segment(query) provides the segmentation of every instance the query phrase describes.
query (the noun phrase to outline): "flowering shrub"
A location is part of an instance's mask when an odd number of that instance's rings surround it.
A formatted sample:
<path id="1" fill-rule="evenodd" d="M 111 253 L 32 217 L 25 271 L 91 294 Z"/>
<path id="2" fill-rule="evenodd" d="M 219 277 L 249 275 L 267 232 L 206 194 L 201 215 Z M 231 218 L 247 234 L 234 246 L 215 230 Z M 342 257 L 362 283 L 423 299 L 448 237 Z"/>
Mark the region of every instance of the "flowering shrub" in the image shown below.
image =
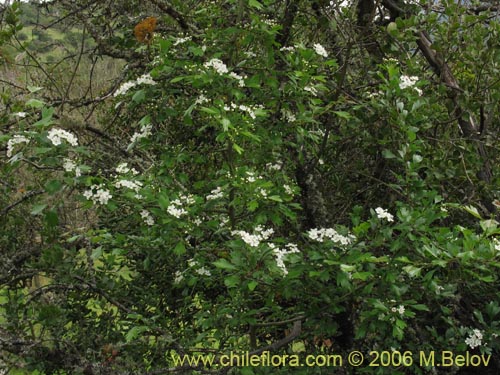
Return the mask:
<path id="1" fill-rule="evenodd" d="M 467 351 L 495 356 L 491 366 L 498 366 L 500 319 L 498 280 L 500 229 L 491 205 L 498 196 L 498 176 L 480 177 L 499 166 L 498 155 L 485 159 L 497 145 L 490 140 L 499 133 L 492 121 L 483 138 L 464 134 L 476 108 L 498 117 L 498 109 L 492 103 L 499 89 L 494 55 L 475 49 L 442 74 L 432 73 L 444 59 L 429 60 L 433 52 L 460 47 L 457 38 L 472 43 L 498 33 L 498 22 L 488 18 L 489 28 L 478 27 L 484 20 L 456 7 L 470 28 L 445 29 L 434 11 L 399 13 L 384 2 L 364 15 L 374 17 L 367 26 L 360 6 L 343 3 L 297 5 L 297 9 L 263 1 L 249 1 L 241 8 L 229 2 L 223 10 L 213 2 L 178 4 L 182 12 L 167 8 L 179 35 L 153 35 L 157 18 L 150 18 L 109 40 L 134 37 L 149 44 L 147 59 L 127 67 L 126 76 L 95 103 L 102 106 L 93 126 L 76 124 L 64 117 L 64 106 L 75 103 L 47 99 L 50 90 L 37 90 L 20 99 L 2 114 L 10 123 L 2 137 L 2 229 L 0 247 L 5 249 L 0 292 L 0 323 L 7 350 L 1 360 L 34 373 L 155 373 L 204 370 L 196 365 L 175 369 L 171 353 L 248 351 L 304 354 L 385 351 Z M 359 367 L 359 373 L 404 374 L 445 373 L 443 369 L 417 365 L 403 368 Z M 244 368 L 242 374 L 289 373 L 323 373 L 321 368 Z M 434 49 L 425 49 L 428 39 L 414 39 L 421 24 L 432 25 Z M 492 100 L 474 101 L 480 91 Z M 398 20 L 386 28 L 385 17 Z M 475 66 L 480 57 L 484 59 L 483 69 Z M 118 14 L 119 26 L 127 20 Z"/>

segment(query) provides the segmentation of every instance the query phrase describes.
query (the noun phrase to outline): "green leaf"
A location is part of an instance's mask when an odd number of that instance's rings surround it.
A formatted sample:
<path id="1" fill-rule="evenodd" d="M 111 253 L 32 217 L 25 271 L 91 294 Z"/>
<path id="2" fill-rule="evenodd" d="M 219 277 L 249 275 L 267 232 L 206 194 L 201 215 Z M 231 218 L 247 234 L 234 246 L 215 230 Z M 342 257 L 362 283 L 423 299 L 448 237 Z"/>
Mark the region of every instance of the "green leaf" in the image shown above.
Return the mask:
<path id="1" fill-rule="evenodd" d="M 37 99 L 31 99 L 27 101 L 26 104 L 27 107 L 35 108 L 39 109 L 43 107 L 45 103 Z"/>
<path id="2" fill-rule="evenodd" d="M 420 275 L 422 268 L 409 265 L 402 268 L 412 278 Z"/>
<path id="3" fill-rule="evenodd" d="M 182 255 L 185 254 L 186 251 L 185 246 L 183 241 L 179 241 L 175 247 L 174 249 L 174 253 L 178 255 Z"/>
<path id="4" fill-rule="evenodd" d="M 252 291 L 257 287 L 258 283 L 258 282 L 253 280 L 249 282 L 248 285 L 247 284 L 249 290 Z"/>
<path id="5" fill-rule="evenodd" d="M 145 92 L 144 90 L 139 90 L 133 95 L 132 100 L 133 101 L 138 104 L 144 101 L 145 97 L 146 97 Z"/>
<path id="6" fill-rule="evenodd" d="M 392 159 L 397 157 L 389 150 L 385 149 L 384 149 L 382 152 L 383 157 L 387 159 Z"/>
<path id="7" fill-rule="evenodd" d="M 61 190 L 63 186 L 60 180 L 51 180 L 47 182 L 45 186 L 45 190 L 51 195 L 56 193 Z"/>
<path id="8" fill-rule="evenodd" d="M 259 1 L 255 0 L 249 0 L 249 6 L 257 9 L 262 9 L 263 7 L 263 6 Z"/>
<path id="9" fill-rule="evenodd" d="M 31 211 L 32 216 L 33 215 L 37 215 L 41 213 L 47 206 L 47 204 L 37 204 L 39 205 L 35 205 Z"/>
<path id="10" fill-rule="evenodd" d="M 350 113 L 343 111 L 334 111 L 335 114 L 340 117 L 346 119 L 350 119 L 353 117 L 350 114 Z"/>
<path id="11" fill-rule="evenodd" d="M 150 328 L 146 326 L 134 326 L 128 331 L 125 337 L 126 342 L 130 342 L 138 338 L 141 333 L 145 332 Z"/>
<path id="12" fill-rule="evenodd" d="M 223 258 L 222 258 L 215 261 L 212 263 L 218 268 L 228 270 L 236 270 L 237 268 L 236 266 L 231 263 L 227 260 Z"/>

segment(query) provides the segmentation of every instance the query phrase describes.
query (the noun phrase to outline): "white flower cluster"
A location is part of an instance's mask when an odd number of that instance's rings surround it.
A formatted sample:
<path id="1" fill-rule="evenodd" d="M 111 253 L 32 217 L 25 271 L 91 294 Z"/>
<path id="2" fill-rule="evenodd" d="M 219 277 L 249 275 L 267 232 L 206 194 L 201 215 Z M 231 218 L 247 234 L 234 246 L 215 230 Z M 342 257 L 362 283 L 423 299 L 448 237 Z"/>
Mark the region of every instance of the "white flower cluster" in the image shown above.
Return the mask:
<path id="1" fill-rule="evenodd" d="M 73 134 L 65 130 L 58 128 L 53 128 L 49 131 L 48 135 L 48 139 L 52 142 L 53 145 L 57 146 L 61 144 L 63 139 L 73 146 L 77 146 L 78 145 L 78 141 L 77 137 Z"/>
<path id="2" fill-rule="evenodd" d="M 498 238 L 494 238 L 493 241 L 493 245 L 495 249 L 495 250 L 500 252 L 500 240 Z"/>
<path id="3" fill-rule="evenodd" d="M 283 185 L 283 187 L 285 191 L 285 193 L 289 195 L 293 195 L 294 194 L 292 189 L 288 184 L 284 184 L 286 185 Z"/>
<path id="4" fill-rule="evenodd" d="M 422 95 L 422 90 L 416 87 L 414 87 L 419 78 L 418 76 L 408 76 L 404 75 L 400 77 L 400 81 L 399 85 L 400 89 L 405 89 L 409 87 L 413 87 L 417 92 L 420 95 Z"/>
<path id="5" fill-rule="evenodd" d="M 254 234 L 251 234 L 245 231 L 232 231 L 231 234 L 239 236 L 245 243 L 252 247 L 258 247 L 262 241 L 267 240 L 275 232 L 272 228 L 267 229 L 260 225 L 258 225 L 254 230 Z"/>
<path id="6" fill-rule="evenodd" d="M 219 199 L 223 197 L 223 193 L 221 187 L 217 187 L 216 189 L 211 190 L 211 192 L 210 194 L 206 196 L 207 201 L 212 200 Z"/>
<path id="7" fill-rule="evenodd" d="M 252 183 L 258 180 L 262 179 L 262 177 L 260 176 L 256 176 L 254 172 L 250 171 L 247 171 L 246 173 L 247 177 L 244 178 L 244 181 L 247 183 Z"/>
<path id="8" fill-rule="evenodd" d="M 238 80 L 238 84 L 240 87 L 244 87 L 245 85 L 244 79 L 248 77 L 246 76 L 244 76 L 244 77 L 234 72 L 230 72 L 232 73 L 229 73 L 229 76 L 234 79 Z"/>
<path id="9" fill-rule="evenodd" d="M 283 162 L 279 161 L 275 163 L 268 163 L 266 164 L 266 168 L 271 171 L 278 171 L 282 169 Z"/>
<path id="10" fill-rule="evenodd" d="M 181 271 L 176 271 L 174 275 L 174 284 L 180 284 L 184 279 L 184 277 Z"/>
<path id="11" fill-rule="evenodd" d="M 376 214 L 379 219 L 385 219 L 389 222 L 393 222 L 394 220 L 394 218 L 392 214 L 391 214 L 386 210 L 380 207 L 379 207 L 375 209 Z"/>
<path id="12" fill-rule="evenodd" d="M 75 172 L 75 176 L 78 177 L 82 176 L 81 175 L 81 170 L 74 161 L 68 158 L 65 158 L 64 161 L 63 165 L 63 169 L 67 172 Z"/>
<path id="13" fill-rule="evenodd" d="M 239 109 L 240 111 L 248 113 L 251 118 L 255 120 L 256 116 L 255 112 L 257 109 L 261 109 L 265 108 L 261 105 L 255 106 L 237 105 L 235 103 L 231 103 L 229 106 L 225 104 L 224 109 L 225 111 L 229 111 Z"/>
<path id="14" fill-rule="evenodd" d="M 313 45 L 313 47 L 316 53 L 321 56 L 326 58 L 328 57 L 328 53 L 324 47 L 321 44 L 317 43 Z"/>
<path id="15" fill-rule="evenodd" d="M 126 94 L 130 89 L 138 85 L 144 84 L 151 85 L 155 85 L 158 83 L 154 81 L 149 73 L 147 73 L 139 77 L 134 81 L 128 81 L 124 83 L 118 88 L 114 94 L 114 98 L 115 97 Z"/>
<path id="16" fill-rule="evenodd" d="M 176 46 L 184 43 L 191 40 L 193 38 L 190 36 L 182 38 L 176 38 L 175 43 L 174 41 L 173 46 Z"/>
<path id="17" fill-rule="evenodd" d="M 208 68 L 212 68 L 220 75 L 228 73 L 228 69 L 226 65 L 219 59 L 214 58 L 204 63 L 204 67 Z"/>
<path id="18" fill-rule="evenodd" d="M 137 194 L 143 185 L 142 182 L 138 181 L 134 181 L 122 179 L 114 183 L 116 188 L 125 187 L 129 189 L 134 190 Z"/>
<path id="19" fill-rule="evenodd" d="M 355 240 L 354 236 L 350 234 L 348 236 L 344 236 L 338 233 L 335 229 L 331 228 L 313 228 L 307 232 L 308 236 L 313 240 L 320 242 L 323 242 L 328 239 L 336 243 L 343 245 L 347 245 L 351 244 L 353 240 Z"/>
<path id="20" fill-rule="evenodd" d="M 475 347 L 481 346 L 482 342 L 483 336 L 482 332 L 478 329 L 474 329 L 469 335 L 469 337 L 465 339 L 465 343 L 472 349 L 477 348 Z"/>
<path id="21" fill-rule="evenodd" d="M 20 135 L 14 135 L 7 143 L 7 151 L 6 153 L 7 157 L 11 157 L 13 153 L 14 146 L 21 143 L 29 143 L 30 141 L 29 139 L 24 136 Z"/>
<path id="22" fill-rule="evenodd" d="M 126 174 L 130 172 L 134 175 L 136 175 L 140 173 L 134 168 L 130 168 L 128 167 L 128 163 L 121 163 L 116 167 L 115 171 L 120 174 Z"/>
<path id="23" fill-rule="evenodd" d="M 284 262 L 284 258 L 289 254 L 295 253 L 299 253 L 300 252 L 296 244 L 290 243 L 284 246 L 286 247 L 283 249 L 277 247 L 273 244 L 269 244 L 276 258 L 277 266 L 283 271 L 284 275 L 288 275 L 288 270 Z"/>
<path id="24" fill-rule="evenodd" d="M 188 260 L 188 266 L 191 268 L 195 268 L 195 272 L 202 276 L 211 276 L 211 272 L 203 266 L 199 267 L 199 263 L 193 259 L 189 259 L 191 260 Z"/>
<path id="25" fill-rule="evenodd" d="M 285 46 L 280 48 L 280 51 L 285 52 L 292 52 L 294 51 L 296 47 L 294 46 Z"/>
<path id="26" fill-rule="evenodd" d="M 150 212 L 144 209 L 140 213 L 141 217 L 148 226 L 152 226 L 156 223 L 155 222 Z"/>
<path id="27" fill-rule="evenodd" d="M 401 304 L 398 308 L 394 307 L 391 308 L 391 311 L 394 313 L 398 312 L 400 315 L 404 315 L 405 309 L 406 308 L 402 305 Z"/>
<path id="28" fill-rule="evenodd" d="M 98 203 L 103 205 L 107 204 L 109 200 L 109 199 L 113 198 L 109 191 L 103 188 L 102 185 L 92 185 L 89 190 L 85 191 L 83 194 L 87 199 L 92 200 L 94 204 Z"/>
<path id="29" fill-rule="evenodd" d="M 128 147 L 130 148 L 133 145 L 139 140 L 145 138 L 149 137 L 151 134 L 152 126 L 151 124 L 147 124 L 142 126 L 140 132 L 135 132 L 132 137 L 130 143 Z"/>
<path id="30" fill-rule="evenodd" d="M 290 110 L 286 109 L 282 109 L 281 111 L 282 119 L 288 122 L 295 122 L 296 120 L 296 115 L 291 112 Z"/>
<path id="31" fill-rule="evenodd" d="M 195 201 L 191 195 L 182 195 L 177 199 L 173 200 L 169 206 L 167 208 L 167 212 L 171 215 L 177 218 L 179 218 L 184 215 L 187 214 L 187 210 L 182 206 L 193 204 Z"/>
<path id="32" fill-rule="evenodd" d="M 268 197 L 268 193 L 267 190 L 266 190 L 263 188 L 258 188 L 258 190 L 257 190 L 260 195 L 264 198 L 267 198 Z"/>
<path id="33" fill-rule="evenodd" d="M 195 104 L 203 104 L 208 102 L 209 100 L 203 93 L 199 95 L 195 102 Z"/>

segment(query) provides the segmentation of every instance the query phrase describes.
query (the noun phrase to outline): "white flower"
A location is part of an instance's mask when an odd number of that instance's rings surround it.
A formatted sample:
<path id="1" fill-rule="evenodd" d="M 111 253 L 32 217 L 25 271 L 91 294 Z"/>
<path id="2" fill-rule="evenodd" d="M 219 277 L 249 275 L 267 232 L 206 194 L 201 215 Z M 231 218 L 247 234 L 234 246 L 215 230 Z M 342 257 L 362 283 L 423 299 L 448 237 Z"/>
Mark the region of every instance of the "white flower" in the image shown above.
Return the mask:
<path id="1" fill-rule="evenodd" d="M 116 188 L 125 187 L 135 191 L 137 194 L 143 185 L 140 181 L 120 180 L 115 183 L 115 186 Z"/>
<path id="2" fill-rule="evenodd" d="M 156 82 L 155 82 L 149 73 L 147 73 L 137 78 L 136 82 L 138 85 L 141 84 L 155 85 L 158 83 Z"/>
<path id="3" fill-rule="evenodd" d="M 183 208 L 184 205 L 189 205 L 195 203 L 195 201 L 192 195 L 188 195 L 182 194 L 179 198 L 172 201 L 171 203 L 167 208 L 167 212 L 171 215 L 177 218 L 179 218 L 184 215 L 188 213 L 186 209 Z"/>
<path id="4" fill-rule="evenodd" d="M 214 58 L 204 64 L 205 67 L 208 68 L 213 68 L 219 74 L 224 74 L 228 73 L 228 69 L 226 65 L 219 59 Z"/>
<path id="5" fill-rule="evenodd" d="M 483 335 L 481 331 L 477 329 L 475 329 L 469 334 L 469 338 L 465 339 L 465 343 L 472 349 L 477 348 L 475 347 L 481 346 Z"/>
<path id="6" fill-rule="evenodd" d="M 209 100 L 204 94 L 200 94 L 196 100 L 195 103 L 198 104 L 203 104 L 209 101 Z"/>
<path id="7" fill-rule="evenodd" d="M 176 205 L 172 204 L 167 207 L 167 212 L 171 215 L 177 218 L 179 218 L 184 215 L 188 213 L 187 212 L 186 210 L 182 208 L 178 208 Z"/>
<path id="8" fill-rule="evenodd" d="M 6 153 L 7 157 L 11 157 L 13 153 L 14 146 L 17 144 L 24 143 L 29 143 L 30 141 L 29 139 L 24 136 L 20 135 L 14 135 L 7 143 L 7 151 Z"/>
<path id="9" fill-rule="evenodd" d="M 81 176 L 81 170 L 73 160 L 66 158 L 65 157 L 63 165 L 63 169 L 68 172 L 73 172 L 74 170 L 76 178 Z"/>
<path id="10" fill-rule="evenodd" d="M 199 275 L 206 276 L 211 276 L 211 272 L 203 266 L 202 267 L 196 270 L 195 272 L 199 274 Z"/>
<path id="11" fill-rule="evenodd" d="M 12 113 L 12 115 L 22 118 L 24 118 L 28 115 L 27 114 L 26 112 L 14 112 L 16 113 Z"/>
<path id="12" fill-rule="evenodd" d="M 191 40 L 193 38 L 190 36 L 182 38 L 176 38 L 175 42 L 174 42 L 173 46 L 178 46 L 176 45 L 182 44 L 186 42 Z"/>
<path id="13" fill-rule="evenodd" d="M 321 56 L 326 58 L 327 56 L 328 58 L 328 53 L 322 45 L 318 43 L 315 43 L 313 47 L 316 53 Z"/>
<path id="14" fill-rule="evenodd" d="M 297 253 L 299 252 L 297 245 L 293 243 L 287 243 L 289 244 L 285 245 L 285 249 L 279 248 L 277 247 L 273 244 L 269 244 L 269 246 L 272 250 L 276 258 L 277 267 L 281 269 L 284 275 L 288 275 L 288 270 L 284 262 L 284 259 L 288 254 Z"/>
<path id="15" fill-rule="evenodd" d="M 279 161 L 275 163 L 267 163 L 266 166 L 267 169 L 272 171 L 273 170 L 277 171 L 281 170 L 282 166 L 282 162 Z"/>
<path id="16" fill-rule="evenodd" d="M 493 245 L 495 249 L 495 250 L 500 252 L 500 240 L 496 238 L 494 238 L 492 244 L 493 242 Z"/>
<path id="17" fill-rule="evenodd" d="M 134 81 L 128 81 L 122 84 L 117 90 L 114 94 L 114 97 L 118 97 L 117 96 L 126 94 L 129 90 L 137 85 L 143 84 L 154 85 L 158 84 L 154 81 L 149 73 L 148 73 L 139 77 Z"/>
<path id="18" fill-rule="evenodd" d="M 280 48 L 280 51 L 287 52 L 291 52 L 295 50 L 295 46 L 285 46 Z"/>
<path id="19" fill-rule="evenodd" d="M 223 197 L 223 193 L 221 187 L 217 187 L 216 189 L 211 190 L 211 194 L 207 195 L 206 199 L 208 200 L 206 201 L 212 200 L 219 199 Z"/>
<path id="20" fill-rule="evenodd" d="M 130 143 L 128 147 L 130 148 L 131 146 L 139 140 L 145 138 L 149 137 L 151 134 L 152 126 L 151 124 L 147 124 L 142 126 L 140 132 L 135 132 L 132 137 Z"/>
<path id="21" fill-rule="evenodd" d="M 343 246 L 351 244 L 355 237 L 351 234 L 344 236 L 338 233 L 335 229 L 331 228 L 313 228 L 307 232 L 309 237 L 313 240 L 320 242 L 324 242 L 326 238 Z"/>
<path id="22" fill-rule="evenodd" d="M 405 311 L 405 307 L 402 305 L 400 305 L 397 310 L 401 316 L 402 315 L 403 315 Z"/>
<path id="23" fill-rule="evenodd" d="M 400 77 L 400 81 L 399 85 L 400 89 L 405 89 L 409 87 L 413 87 L 421 97 L 422 93 L 422 90 L 416 87 L 414 87 L 419 78 L 418 76 L 408 76 L 404 75 Z"/>
<path id="24" fill-rule="evenodd" d="M 128 173 L 130 170 L 129 166 L 128 168 L 128 163 L 120 163 L 115 169 L 117 173 L 124 174 Z"/>
<path id="25" fill-rule="evenodd" d="M 235 79 L 238 80 L 238 83 L 240 87 L 244 87 L 245 86 L 244 77 L 237 74 L 238 73 L 232 72 L 228 74 L 230 77 Z"/>
<path id="26" fill-rule="evenodd" d="M 77 146 L 78 145 L 78 141 L 77 137 L 73 134 L 65 130 L 58 128 L 53 128 L 49 131 L 48 135 L 48 139 L 52 142 L 53 145 L 57 146 L 61 144 L 63 139 L 65 140 L 73 146 Z"/>
<path id="27" fill-rule="evenodd" d="M 385 219 L 389 222 L 393 222 L 394 220 L 394 218 L 392 214 L 388 213 L 388 211 L 380 207 L 379 207 L 375 209 L 376 214 L 379 219 Z"/>
<path id="28" fill-rule="evenodd" d="M 293 195 L 293 191 L 291 187 L 287 184 L 283 185 L 283 186 L 285 190 L 285 193 L 289 195 Z"/>
<path id="29" fill-rule="evenodd" d="M 88 199 L 93 201 L 94 204 L 100 203 L 99 204 L 103 205 L 107 204 L 109 200 L 113 197 L 112 196 L 108 190 L 103 188 L 101 185 L 92 185 L 91 188 L 83 193 L 84 197 Z"/>
<path id="30" fill-rule="evenodd" d="M 241 239 L 250 246 L 253 247 L 258 247 L 260 243 L 261 237 L 260 235 L 256 235 L 243 231 L 232 231 L 231 234 L 240 236 Z"/>
<path id="31" fill-rule="evenodd" d="M 258 188 L 258 192 L 263 198 L 267 198 L 268 194 L 266 190 L 262 188 Z"/>
<path id="32" fill-rule="evenodd" d="M 144 220 L 147 225 L 152 226 L 155 224 L 154 220 L 150 213 L 146 210 L 142 210 L 140 214 L 142 219 Z"/>
<path id="33" fill-rule="evenodd" d="M 174 284 L 179 284 L 184 278 L 182 274 L 182 272 L 178 271 L 176 271 L 174 275 Z"/>

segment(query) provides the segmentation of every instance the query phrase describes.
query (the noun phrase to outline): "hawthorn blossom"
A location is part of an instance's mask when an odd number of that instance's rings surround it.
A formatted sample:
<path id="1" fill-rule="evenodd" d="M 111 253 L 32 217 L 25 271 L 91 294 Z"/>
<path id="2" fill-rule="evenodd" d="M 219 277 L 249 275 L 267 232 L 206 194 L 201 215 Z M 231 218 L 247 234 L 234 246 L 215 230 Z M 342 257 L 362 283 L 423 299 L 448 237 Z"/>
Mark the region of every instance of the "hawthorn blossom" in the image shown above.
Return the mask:
<path id="1" fill-rule="evenodd" d="M 211 192 L 210 194 L 206 196 L 207 201 L 212 200 L 219 199 L 223 197 L 223 193 L 221 187 L 217 187 L 216 189 L 211 190 Z"/>
<path id="2" fill-rule="evenodd" d="M 335 229 L 331 228 L 313 228 L 307 232 L 308 236 L 313 240 L 320 242 L 323 242 L 328 239 L 336 243 L 343 245 L 347 245 L 351 244 L 355 237 L 351 234 L 344 236 L 338 233 Z"/>
<path id="3" fill-rule="evenodd" d="M 392 214 L 388 213 L 388 211 L 380 207 L 379 207 L 375 209 L 376 214 L 379 219 L 385 219 L 389 222 L 393 222 L 394 221 L 394 217 Z"/>
<path id="4" fill-rule="evenodd" d="M 419 78 L 418 76 L 408 76 L 404 75 L 400 77 L 400 81 L 399 85 L 400 89 L 405 89 L 411 87 L 415 90 L 416 90 L 419 95 L 422 95 L 422 90 L 417 87 L 414 87 Z"/>
<path id="5" fill-rule="evenodd" d="M 482 342 L 483 336 L 482 332 L 478 329 L 474 329 L 469 335 L 469 337 L 465 339 L 465 343 L 472 349 L 477 348 L 475 347 L 481 346 Z"/>
<path id="6" fill-rule="evenodd" d="M 262 241 L 267 240 L 275 231 L 271 228 L 267 229 L 259 224 L 254 230 L 253 234 L 240 230 L 233 230 L 230 234 L 239 236 L 245 243 L 252 247 L 258 247 Z"/>
<path id="7" fill-rule="evenodd" d="M 102 185 L 92 185 L 89 190 L 88 190 L 83 193 L 84 197 L 88 199 L 88 200 L 92 200 L 94 204 L 98 204 L 104 205 L 108 203 L 108 202 L 112 197 L 112 196 L 109 191 L 109 190 L 103 188 Z"/>
<path id="8" fill-rule="evenodd" d="M 300 252 L 296 244 L 292 243 L 290 243 L 286 244 L 284 249 L 280 248 L 275 245 L 271 243 L 269 246 L 272 249 L 275 256 L 277 265 L 282 271 L 284 275 L 288 275 L 288 270 L 284 262 L 284 258 L 289 254 L 296 253 Z"/>
<path id="9" fill-rule="evenodd" d="M 61 144 L 63 139 L 67 141 L 67 142 L 73 146 L 77 146 L 78 144 L 78 140 L 76 136 L 70 132 L 67 131 L 59 128 L 53 128 L 49 131 L 48 135 L 48 139 L 52 142 L 53 145 L 57 146 Z"/>
<path id="10" fill-rule="evenodd" d="M 317 43 L 313 45 L 313 47 L 316 53 L 321 56 L 326 58 L 328 57 L 328 53 L 324 47 L 321 44 Z"/>
<path id="11" fill-rule="evenodd" d="M 400 306 L 396 308 L 397 307 L 392 307 L 391 310 L 393 313 L 397 313 L 396 312 L 400 314 L 400 315 L 404 315 L 405 309 L 406 308 L 402 305 L 400 305 Z"/>
<path id="12" fill-rule="evenodd" d="M 6 153 L 7 157 L 11 157 L 13 153 L 14 146 L 21 143 L 29 143 L 30 141 L 29 139 L 24 136 L 20 135 L 14 135 L 7 143 L 7 151 Z"/>
<path id="13" fill-rule="evenodd" d="M 189 205 L 195 203 L 195 201 L 192 195 L 186 195 L 182 194 L 178 199 L 173 200 L 167 208 L 167 212 L 171 215 L 177 218 L 179 218 L 184 215 L 188 213 L 186 209 L 182 206 Z"/>
<path id="14" fill-rule="evenodd" d="M 144 209 L 140 213 L 141 217 L 147 225 L 151 226 L 155 225 L 153 224 L 155 223 L 153 218 L 149 211 L 148 211 Z"/>
<path id="15" fill-rule="evenodd" d="M 191 40 L 193 38 L 190 36 L 182 38 L 176 38 L 175 43 L 174 41 L 173 46 L 176 46 L 184 43 Z"/>
<path id="16" fill-rule="evenodd" d="M 212 68 L 220 75 L 228 73 L 228 69 L 226 65 L 219 59 L 214 58 L 209 61 L 204 63 L 204 66 L 207 68 Z"/>
<path id="17" fill-rule="evenodd" d="M 130 89 L 138 85 L 143 84 L 151 85 L 155 85 L 158 83 L 154 81 L 149 73 L 145 74 L 144 74 L 139 77 L 134 81 L 128 81 L 124 83 L 118 88 L 114 94 L 114 98 L 115 97 L 126 94 Z"/>
<path id="18" fill-rule="evenodd" d="M 151 124 L 147 124 L 142 126 L 140 132 L 135 132 L 132 137 L 129 146 L 128 145 L 129 148 L 139 140 L 145 138 L 149 137 L 151 134 L 152 126 Z"/>
<path id="19" fill-rule="evenodd" d="M 237 80 L 240 87 L 244 87 L 245 85 L 244 78 L 246 77 L 241 76 L 234 72 L 230 72 L 232 73 L 229 73 L 229 77 L 230 77 Z"/>
<path id="20" fill-rule="evenodd" d="M 122 179 L 116 182 L 115 185 L 116 188 L 125 187 L 135 191 L 137 194 L 143 185 L 142 182 L 138 181 L 134 181 Z"/>
<path id="21" fill-rule="evenodd" d="M 74 161 L 68 158 L 65 158 L 64 161 L 63 165 L 63 169 L 67 172 L 73 172 L 74 170 L 76 178 L 81 176 L 81 170 Z"/>

